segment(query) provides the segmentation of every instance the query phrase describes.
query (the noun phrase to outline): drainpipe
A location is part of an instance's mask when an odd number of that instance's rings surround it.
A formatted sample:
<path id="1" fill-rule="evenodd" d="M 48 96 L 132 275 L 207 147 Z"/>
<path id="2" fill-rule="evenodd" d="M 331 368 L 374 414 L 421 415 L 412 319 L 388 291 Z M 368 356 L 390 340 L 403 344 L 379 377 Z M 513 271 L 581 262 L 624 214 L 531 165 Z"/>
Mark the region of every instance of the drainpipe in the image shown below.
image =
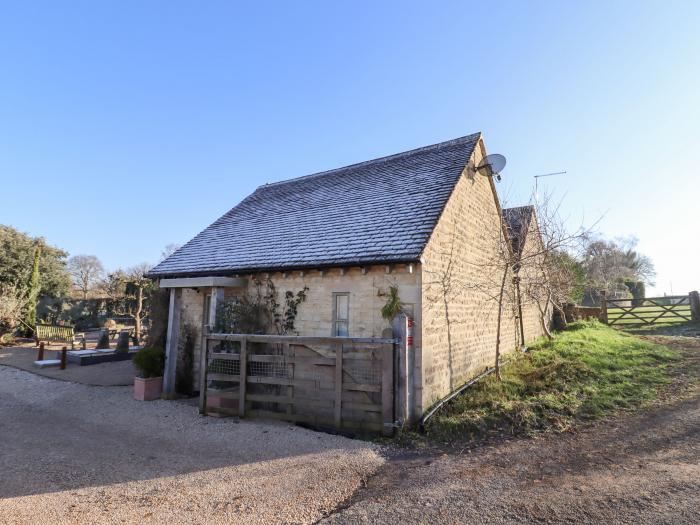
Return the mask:
<path id="1" fill-rule="evenodd" d="M 425 433 L 425 426 L 428 420 L 445 405 L 459 395 L 482 379 L 495 371 L 495 367 L 491 367 L 469 381 L 440 400 L 426 413 L 422 417 L 419 422 L 419 430 L 421 433 Z M 524 353 L 529 352 L 529 348 L 523 345 L 520 350 Z M 499 362 L 504 363 L 503 359 Z"/>

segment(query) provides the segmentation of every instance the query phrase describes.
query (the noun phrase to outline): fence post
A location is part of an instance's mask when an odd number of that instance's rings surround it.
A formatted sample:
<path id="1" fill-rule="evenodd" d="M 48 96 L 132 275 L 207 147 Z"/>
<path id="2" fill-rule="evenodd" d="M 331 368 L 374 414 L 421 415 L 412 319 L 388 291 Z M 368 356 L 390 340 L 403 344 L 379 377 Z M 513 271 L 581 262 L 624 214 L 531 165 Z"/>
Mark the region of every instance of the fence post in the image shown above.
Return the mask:
<path id="1" fill-rule="evenodd" d="M 607 300 L 606 295 L 606 291 L 601 289 L 600 294 L 601 305 L 600 316 L 600 321 L 606 324 L 608 324 Z"/>
<path id="2" fill-rule="evenodd" d="M 202 341 L 200 352 L 200 368 L 199 391 L 199 412 L 203 415 L 207 415 L 207 379 L 208 357 L 208 340 L 209 329 L 206 324 L 203 329 L 204 334 Z"/>
<path id="3" fill-rule="evenodd" d="M 394 428 L 394 401 L 393 397 L 394 391 L 394 372 L 393 368 L 394 362 L 394 344 L 382 346 L 382 383 L 381 387 L 382 405 L 382 434 L 386 436 L 393 436 Z"/>
<path id="4" fill-rule="evenodd" d="M 396 379 L 394 392 L 395 400 L 394 404 L 396 417 L 402 424 L 407 425 L 411 423 L 413 418 L 413 394 L 414 390 L 413 379 L 413 360 L 414 356 L 413 347 L 413 319 L 405 314 L 401 314 L 395 317 L 393 324 L 393 337 L 396 341 L 395 345 L 397 352 L 395 363 L 397 367 Z"/>
<path id="5" fill-rule="evenodd" d="M 689 295 L 690 299 L 691 311 L 691 317 L 692 321 L 696 322 L 700 322 L 700 295 L 698 291 L 691 291 Z"/>
<path id="6" fill-rule="evenodd" d="M 240 362 L 239 371 L 240 388 L 239 393 L 239 418 L 244 417 L 246 405 L 246 393 L 247 371 L 247 340 L 244 336 L 240 343 L 240 353 L 239 358 Z"/>
<path id="7" fill-rule="evenodd" d="M 342 343 L 337 343 L 335 346 L 336 355 L 335 368 L 335 379 L 334 416 L 335 427 L 340 429 L 342 424 L 342 388 L 343 366 L 343 347 Z"/>
<path id="8" fill-rule="evenodd" d="M 39 349 L 38 353 L 37 360 L 40 361 L 44 360 L 44 356 L 45 344 L 46 343 L 43 342 L 39 343 Z"/>
<path id="9" fill-rule="evenodd" d="M 60 358 L 60 369 L 63 370 L 66 368 L 67 351 L 67 347 L 65 346 L 64 346 L 61 351 Z"/>

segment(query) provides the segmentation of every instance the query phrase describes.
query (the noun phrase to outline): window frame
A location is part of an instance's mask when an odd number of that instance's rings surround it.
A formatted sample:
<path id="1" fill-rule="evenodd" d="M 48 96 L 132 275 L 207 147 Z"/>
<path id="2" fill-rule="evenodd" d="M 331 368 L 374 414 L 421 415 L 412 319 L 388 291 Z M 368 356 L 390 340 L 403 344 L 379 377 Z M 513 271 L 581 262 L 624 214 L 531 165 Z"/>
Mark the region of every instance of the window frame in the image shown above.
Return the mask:
<path id="1" fill-rule="evenodd" d="M 332 292 L 332 311 L 331 334 L 332 337 L 349 337 L 350 306 L 350 292 Z M 338 317 L 338 297 L 340 297 L 343 296 L 347 298 L 347 318 L 343 319 Z M 338 325 L 345 325 L 347 336 L 342 336 L 338 335 Z"/>

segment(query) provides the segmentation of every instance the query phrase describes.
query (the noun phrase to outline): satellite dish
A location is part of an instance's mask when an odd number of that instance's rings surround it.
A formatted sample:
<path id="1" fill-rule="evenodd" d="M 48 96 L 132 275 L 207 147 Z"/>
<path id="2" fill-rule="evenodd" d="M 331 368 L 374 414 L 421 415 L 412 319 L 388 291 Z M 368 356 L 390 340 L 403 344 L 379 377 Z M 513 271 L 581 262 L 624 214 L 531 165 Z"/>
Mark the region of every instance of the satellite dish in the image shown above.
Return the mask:
<path id="1" fill-rule="evenodd" d="M 490 177 L 495 176 L 497 181 L 501 180 L 500 172 L 503 170 L 506 164 L 506 158 L 500 154 L 490 154 L 485 157 L 482 160 L 476 168 L 476 170 L 479 174 Z"/>

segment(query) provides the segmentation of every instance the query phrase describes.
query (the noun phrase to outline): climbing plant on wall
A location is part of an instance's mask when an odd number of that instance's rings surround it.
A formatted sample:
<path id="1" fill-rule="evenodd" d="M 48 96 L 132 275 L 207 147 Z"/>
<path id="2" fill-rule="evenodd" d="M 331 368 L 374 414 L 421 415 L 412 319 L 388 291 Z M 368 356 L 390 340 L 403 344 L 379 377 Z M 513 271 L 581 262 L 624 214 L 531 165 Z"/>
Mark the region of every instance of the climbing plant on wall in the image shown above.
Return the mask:
<path id="1" fill-rule="evenodd" d="M 392 321 L 396 315 L 400 314 L 403 308 L 403 304 L 400 299 L 397 286 L 391 286 L 389 289 L 389 293 L 387 301 L 381 310 L 381 314 L 383 318 L 389 321 Z"/>
<path id="2" fill-rule="evenodd" d="M 242 296 L 229 299 L 220 302 L 217 309 L 216 331 L 224 333 L 275 333 L 279 335 L 295 334 L 295 325 L 300 305 L 306 300 L 307 286 L 297 292 L 285 291 L 282 304 L 278 299 L 279 294 L 273 282 L 269 279 L 264 280 L 257 278 L 253 282 L 254 287 L 252 291 Z"/>

